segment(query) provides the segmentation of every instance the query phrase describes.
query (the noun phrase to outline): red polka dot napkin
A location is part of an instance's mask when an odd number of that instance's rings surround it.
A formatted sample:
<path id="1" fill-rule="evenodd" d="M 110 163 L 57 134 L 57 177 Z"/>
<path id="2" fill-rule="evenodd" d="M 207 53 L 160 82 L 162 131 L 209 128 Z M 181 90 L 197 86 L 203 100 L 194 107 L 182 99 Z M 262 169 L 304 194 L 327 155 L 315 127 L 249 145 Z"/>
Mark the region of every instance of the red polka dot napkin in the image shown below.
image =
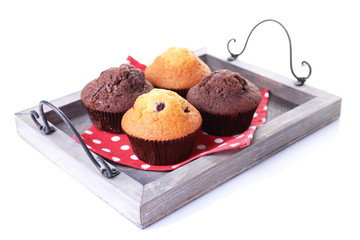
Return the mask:
<path id="1" fill-rule="evenodd" d="M 224 137 L 212 136 L 200 130 L 195 142 L 195 143 L 192 153 L 188 159 L 176 165 L 162 166 L 151 165 L 144 162 L 135 155 L 133 151 L 129 140 L 125 134 L 115 134 L 101 131 L 95 128 L 93 125 L 81 135 L 88 148 L 95 153 L 113 162 L 144 170 L 159 171 L 167 171 L 175 169 L 197 158 L 213 153 L 223 151 L 228 149 L 241 148 L 249 145 L 254 135 L 256 128 L 262 125 L 266 122 L 268 98 L 269 98 L 269 92 L 267 89 L 261 91 L 262 99 L 255 113 L 249 129 L 242 133 L 234 136 Z M 146 66 L 137 62 L 136 60 L 129 56 L 128 61 L 133 65 L 143 70 Z"/>
<path id="2" fill-rule="evenodd" d="M 267 109 L 267 105 L 269 94 L 268 90 L 262 90 L 261 92 L 263 97 L 261 102 L 254 115 L 251 125 L 247 131 L 237 135 L 226 137 L 219 137 L 210 135 L 205 132 L 200 131 L 196 139 L 193 151 L 190 157 L 186 160 L 176 165 L 164 166 L 160 166 L 150 165 L 140 160 L 133 152 L 129 140 L 125 134 L 114 134 L 98 130 L 93 125 L 81 135 L 85 143 L 86 143 L 90 150 L 100 155 L 105 158 L 117 163 L 144 170 L 161 171 L 166 171 L 175 169 L 195 159 L 208 154 L 235 148 L 241 148 L 249 145 L 254 135 L 256 128 L 264 124 L 266 120 Z"/>

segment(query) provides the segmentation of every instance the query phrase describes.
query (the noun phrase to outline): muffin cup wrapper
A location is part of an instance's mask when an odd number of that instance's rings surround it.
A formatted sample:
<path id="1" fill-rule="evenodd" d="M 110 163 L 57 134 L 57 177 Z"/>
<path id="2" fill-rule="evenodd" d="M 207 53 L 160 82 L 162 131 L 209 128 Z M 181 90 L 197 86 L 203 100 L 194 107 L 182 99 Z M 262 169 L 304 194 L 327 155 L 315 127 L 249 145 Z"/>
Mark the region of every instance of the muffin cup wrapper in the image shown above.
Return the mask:
<path id="1" fill-rule="evenodd" d="M 247 130 L 250 125 L 256 109 L 246 112 L 233 115 L 225 115 L 213 114 L 201 111 L 200 112 L 202 116 L 203 120 L 202 130 L 212 135 L 221 136 L 228 136 L 241 133 Z"/>
<path id="2" fill-rule="evenodd" d="M 135 168 L 144 170 L 159 171 L 170 171 L 182 166 L 196 159 L 209 154 L 222 151 L 229 149 L 242 148 L 249 145 L 255 134 L 255 130 L 266 122 L 268 98 L 269 98 L 269 90 L 262 90 L 262 99 L 253 117 L 249 128 L 242 133 L 231 136 L 215 136 L 201 130 L 197 133 L 195 140 L 190 156 L 182 162 L 164 166 L 160 165 L 153 165 L 143 161 L 135 154 L 128 137 L 124 134 L 118 134 L 106 132 L 97 129 L 93 125 L 81 135 L 90 150 L 115 163 L 121 164 Z"/>
<path id="3" fill-rule="evenodd" d="M 186 89 L 169 89 L 167 90 L 171 90 L 177 93 L 182 97 L 185 99 L 186 99 L 187 92 L 189 91 L 189 88 L 184 88 Z"/>
<path id="4" fill-rule="evenodd" d="M 135 137 L 127 134 L 127 136 L 129 139 L 133 150 L 136 156 L 143 160 L 145 162 L 152 165 L 174 165 L 179 163 L 187 159 L 191 154 L 195 139 L 198 133 L 199 129 L 193 133 L 178 139 L 161 141 L 151 140 L 147 140 Z"/>
<path id="5" fill-rule="evenodd" d="M 186 99 L 187 92 L 189 91 L 189 88 L 179 89 L 163 88 L 162 89 L 170 90 L 175 92 L 185 99 Z M 158 87 L 154 86 L 157 88 L 161 88 L 162 87 Z"/>
<path id="6" fill-rule="evenodd" d="M 123 112 L 115 113 L 94 110 L 89 108 L 85 106 L 85 108 L 89 115 L 91 121 L 96 128 L 102 131 L 104 131 L 112 133 L 124 133 L 121 126 L 121 121 L 124 114 Z"/>

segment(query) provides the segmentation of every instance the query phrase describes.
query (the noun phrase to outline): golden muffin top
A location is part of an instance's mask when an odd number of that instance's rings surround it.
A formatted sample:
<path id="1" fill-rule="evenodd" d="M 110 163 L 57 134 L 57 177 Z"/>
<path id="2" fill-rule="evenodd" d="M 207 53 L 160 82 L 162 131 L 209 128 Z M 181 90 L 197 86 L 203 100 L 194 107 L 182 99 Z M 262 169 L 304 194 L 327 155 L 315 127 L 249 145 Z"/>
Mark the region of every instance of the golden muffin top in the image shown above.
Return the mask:
<path id="1" fill-rule="evenodd" d="M 146 79 L 150 82 L 156 87 L 171 89 L 185 89 L 190 88 L 200 81 L 202 80 L 202 78 L 211 73 L 210 68 L 193 52 L 185 48 L 171 47 L 165 52 L 158 56 L 145 70 L 145 75 Z"/>
<path id="2" fill-rule="evenodd" d="M 135 102 L 133 107 L 128 110 L 124 115 L 122 119 L 122 127 L 125 132 L 130 135 L 147 140 L 172 140 L 187 136 L 200 128 L 202 123 L 202 119 L 199 111 L 186 100 L 173 91 L 161 89 L 154 89 L 149 92 L 138 97 Z"/>

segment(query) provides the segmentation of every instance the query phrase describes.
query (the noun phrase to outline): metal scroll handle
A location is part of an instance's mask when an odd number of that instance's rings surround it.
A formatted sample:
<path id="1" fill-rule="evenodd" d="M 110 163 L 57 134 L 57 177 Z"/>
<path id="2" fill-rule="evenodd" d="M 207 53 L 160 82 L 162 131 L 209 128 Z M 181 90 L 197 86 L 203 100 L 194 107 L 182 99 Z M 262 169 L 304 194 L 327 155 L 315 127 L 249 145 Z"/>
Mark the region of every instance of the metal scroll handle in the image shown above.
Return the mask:
<path id="1" fill-rule="evenodd" d="M 257 24 L 251 31 L 248 36 L 243 49 L 239 54 L 235 54 L 230 51 L 229 46 L 230 42 L 234 41 L 235 43 L 236 41 L 237 40 L 233 38 L 229 40 L 229 42 L 227 44 L 227 48 L 232 57 L 228 58 L 229 62 L 230 61 L 236 60 L 238 56 L 240 56 L 244 51 L 247 45 L 249 39 L 252 33 L 255 29 L 257 27 L 261 24 L 265 22 L 274 22 L 280 25 L 285 31 L 287 35 L 289 41 L 290 55 L 290 68 L 293 75 L 298 81 L 297 81 L 296 85 L 301 86 L 305 83 L 305 82 L 310 76 L 312 72 L 312 69 L 309 63 L 305 61 L 302 61 L 302 65 L 305 66 L 305 65 L 308 66 L 309 70 L 309 72 L 307 76 L 305 77 L 298 77 L 294 72 L 292 64 L 292 46 L 290 37 L 288 32 L 284 26 L 279 22 L 275 20 L 271 19 L 266 19 Z"/>
<path id="2" fill-rule="evenodd" d="M 46 101 L 41 101 L 39 105 L 39 113 L 44 125 L 42 125 L 36 120 L 39 118 L 39 114 L 34 110 L 30 112 L 32 119 L 36 125 L 39 129 L 41 131 L 46 134 L 50 134 L 54 132 L 55 128 L 50 126 L 44 114 L 43 105 L 47 105 L 61 118 L 70 129 L 80 143 L 82 147 L 94 165 L 98 168 L 102 175 L 108 178 L 111 178 L 119 174 L 119 170 L 112 166 L 110 167 L 108 163 L 104 161 L 101 157 L 96 155 L 96 159 L 89 150 L 82 138 L 65 114 L 61 110 L 50 103 Z"/>

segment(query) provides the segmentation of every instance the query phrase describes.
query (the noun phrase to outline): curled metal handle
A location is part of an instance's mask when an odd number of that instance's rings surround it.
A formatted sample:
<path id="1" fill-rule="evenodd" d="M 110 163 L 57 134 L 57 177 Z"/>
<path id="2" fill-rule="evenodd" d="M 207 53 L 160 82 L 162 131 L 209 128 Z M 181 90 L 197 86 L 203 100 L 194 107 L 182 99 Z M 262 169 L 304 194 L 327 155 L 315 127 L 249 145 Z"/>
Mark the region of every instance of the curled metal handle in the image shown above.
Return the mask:
<path id="1" fill-rule="evenodd" d="M 274 22 L 278 24 L 283 28 L 287 35 L 289 41 L 290 57 L 290 68 L 293 75 L 298 81 L 297 81 L 296 85 L 300 86 L 304 84 L 307 79 L 311 76 L 312 70 L 312 69 L 309 63 L 305 61 L 302 61 L 302 65 L 305 66 L 305 65 L 309 68 L 309 72 L 307 76 L 305 77 L 298 77 L 294 72 L 292 62 L 292 45 L 289 33 L 286 29 L 279 21 L 271 19 L 267 19 L 258 23 L 251 31 L 248 36 L 244 46 L 242 50 L 239 54 L 235 54 L 231 52 L 229 48 L 229 44 L 233 41 L 236 42 L 235 38 L 230 39 L 227 44 L 227 48 L 229 52 L 232 56 L 227 59 L 230 61 L 236 60 L 238 56 L 240 56 L 244 51 L 248 43 L 250 37 L 253 31 L 261 24 L 265 22 Z"/>
<path id="2" fill-rule="evenodd" d="M 44 113 L 43 106 L 46 105 L 52 109 L 65 123 L 71 130 L 92 162 L 99 170 L 102 174 L 104 176 L 108 178 L 112 178 L 120 173 L 118 169 L 114 167 L 110 167 L 108 163 L 104 161 L 104 159 L 99 156 L 95 155 L 95 158 L 91 153 L 80 135 L 67 117 L 60 109 L 56 107 L 52 104 L 46 101 L 41 101 L 39 105 L 39 111 L 40 115 L 34 110 L 30 112 L 31 117 L 37 127 L 41 131 L 45 134 L 50 134 L 56 131 L 55 127 L 50 126 L 46 118 Z M 37 120 L 40 116 L 43 122 L 43 125 L 38 122 Z"/>

